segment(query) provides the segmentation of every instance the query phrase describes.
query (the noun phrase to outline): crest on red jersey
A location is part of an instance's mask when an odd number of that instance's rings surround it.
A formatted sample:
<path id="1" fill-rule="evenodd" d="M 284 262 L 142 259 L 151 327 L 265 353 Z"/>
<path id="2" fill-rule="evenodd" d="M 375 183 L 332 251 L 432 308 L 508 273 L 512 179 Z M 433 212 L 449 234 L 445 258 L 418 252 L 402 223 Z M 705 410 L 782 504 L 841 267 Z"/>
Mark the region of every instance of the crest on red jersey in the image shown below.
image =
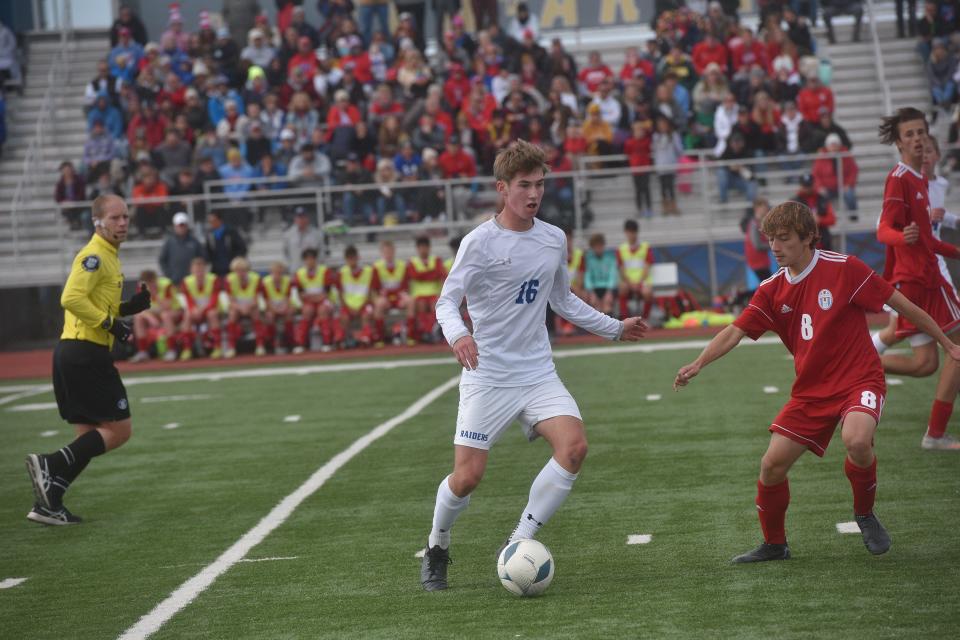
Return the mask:
<path id="1" fill-rule="evenodd" d="M 833 301 L 833 297 L 831 291 L 827 289 L 822 289 L 818 295 L 818 303 L 821 309 L 826 311 L 832 307 Z"/>

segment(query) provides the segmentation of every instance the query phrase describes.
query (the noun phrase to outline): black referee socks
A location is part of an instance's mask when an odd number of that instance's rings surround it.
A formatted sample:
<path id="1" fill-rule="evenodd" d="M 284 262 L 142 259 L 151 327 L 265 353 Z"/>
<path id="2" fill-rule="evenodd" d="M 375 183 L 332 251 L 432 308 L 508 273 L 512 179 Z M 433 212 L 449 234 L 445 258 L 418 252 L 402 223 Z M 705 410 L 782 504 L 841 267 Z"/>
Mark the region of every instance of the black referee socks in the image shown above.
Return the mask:
<path id="1" fill-rule="evenodd" d="M 75 477 L 87 464 L 90 459 L 106 452 L 105 444 L 100 433 L 94 429 L 77 438 L 73 442 L 54 453 L 46 456 L 50 472 L 54 475 L 65 477 L 71 476 Z"/>

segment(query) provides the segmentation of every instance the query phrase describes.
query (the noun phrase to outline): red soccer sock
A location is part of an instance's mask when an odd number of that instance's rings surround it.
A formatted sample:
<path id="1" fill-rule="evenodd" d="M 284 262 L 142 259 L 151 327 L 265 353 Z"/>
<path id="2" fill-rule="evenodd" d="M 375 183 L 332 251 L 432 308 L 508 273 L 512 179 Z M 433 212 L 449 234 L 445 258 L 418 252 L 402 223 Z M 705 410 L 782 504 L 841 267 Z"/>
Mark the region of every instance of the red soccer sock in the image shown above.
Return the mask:
<path id="1" fill-rule="evenodd" d="M 933 403 L 929 420 L 928 425 L 927 435 L 933 438 L 941 438 L 945 433 L 948 422 L 953 410 L 953 402 L 950 403 L 935 399 Z"/>
<path id="2" fill-rule="evenodd" d="M 300 346 L 306 347 L 312 319 L 302 318 L 299 323 L 297 323 L 294 335 L 296 344 Z"/>
<path id="3" fill-rule="evenodd" d="M 236 349 L 236 344 L 239 338 L 241 330 L 239 323 L 229 322 L 227 325 L 227 335 L 229 347 L 232 349 Z"/>
<path id="4" fill-rule="evenodd" d="M 855 515 L 869 515 L 872 511 L 875 500 L 877 483 L 877 463 L 876 456 L 870 466 L 863 468 L 855 465 L 848 456 L 845 460 L 845 471 L 853 490 L 854 510 Z"/>
<path id="5" fill-rule="evenodd" d="M 419 331 L 417 330 L 417 326 L 416 317 L 412 316 L 407 319 L 407 335 L 408 339 L 419 340 Z"/>
<path id="6" fill-rule="evenodd" d="M 141 352 L 148 352 L 150 344 L 149 338 L 145 337 L 138 337 L 136 340 L 137 350 Z"/>
<path id="7" fill-rule="evenodd" d="M 621 319 L 628 317 L 629 311 L 629 295 L 619 295 L 619 310 Z"/>
<path id="8" fill-rule="evenodd" d="M 653 304 L 653 300 L 645 300 L 642 313 L 642 317 L 647 318 L 649 317 L 652 310 Z"/>
<path id="9" fill-rule="evenodd" d="M 211 340 L 213 344 L 213 349 L 220 349 L 222 344 L 222 334 L 220 328 L 209 329 L 209 335 Z"/>
<path id="10" fill-rule="evenodd" d="M 789 503 L 790 497 L 788 480 L 784 479 L 783 483 L 767 486 L 758 480 L 756 504 L 765 542 L 769 544 L 786 544 L 785 523 L 785 516 Z"/>
<path id="11" fill-rule="evenodd" d="M 330 318 L 318 320 L 317 323 L 320 329 L 321 335 L 321 339 L 324 345 L 330 346 L 333 340 L 333 322 Z"/>

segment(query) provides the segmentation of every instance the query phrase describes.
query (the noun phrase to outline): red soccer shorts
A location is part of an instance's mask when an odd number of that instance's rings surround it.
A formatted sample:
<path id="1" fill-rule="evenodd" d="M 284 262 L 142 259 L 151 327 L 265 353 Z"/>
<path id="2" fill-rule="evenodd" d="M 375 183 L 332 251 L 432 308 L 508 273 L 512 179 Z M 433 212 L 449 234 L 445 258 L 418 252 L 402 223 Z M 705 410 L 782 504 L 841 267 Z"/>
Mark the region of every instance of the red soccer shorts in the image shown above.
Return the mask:
<path id="1" fill-rule="evenodd" d="M 895 286 L 902 294 L 932 317 L 944 333 L 949 333 L 960 327 L 960 302 L 952 288 L 945 284 L 939 285 L 935 288 L 927 288 L 917 283 L 907 282 L 900 282 Z M 897 319 L 896 334 L 897 339 L 909 338 L 920 333 L 917 327 L 900 314 Z"/>
<path id="2" fill-rule="evenodd" d="M 885 396 L 885 384 L 865 383 L 849 391 L 848 393 L 824 400 L 799 400 L 792 397 L 782 409 L 769 428 L 770 432 L 779 434 L 807 447 L 819 457 L 823 457 L 836 428 L 850 412 L 862 412 L 872 416 L 879 424 Z"/>

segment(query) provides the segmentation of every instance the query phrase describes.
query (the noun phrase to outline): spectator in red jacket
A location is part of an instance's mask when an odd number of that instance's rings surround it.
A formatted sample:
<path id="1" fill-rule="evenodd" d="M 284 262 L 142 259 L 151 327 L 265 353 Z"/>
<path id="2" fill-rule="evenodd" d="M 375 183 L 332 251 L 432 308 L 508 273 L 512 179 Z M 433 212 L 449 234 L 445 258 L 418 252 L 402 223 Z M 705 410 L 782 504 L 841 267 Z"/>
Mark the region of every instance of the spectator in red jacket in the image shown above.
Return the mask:
<path id="1" fill-rule="evenodd" d="M 339 89 L 334 94 L 334 103 L 328 111 L 326 138 L 328 142 L 332 139 L 335 130 L 340 127 L 354 127 L 362 118 L 360 111 L 357 107 L 349 102 L 349 95 L 345 90 Z"/>
<path id="2" fill-rule="evenodd" d="M 595 93 L 598 89 L 601 82 L 606 78 L 614 75 L 610 68 L 603 62 L 599 51 L 590 51 L 588 58 L 588 64 L 582 69 L 578 75 L 578 80 L 584 87 L 586 93 L 591 94 Z"/>
<path id="3" fill-rule="evenodd" d="M 471 87 L 469 79 L 462 64 L 455 62 L 449 65 L 449 75 L 443 86 L 443 96 L 449 105 L 459 105 L 463 103 L 470 91 Z"/>
<path id="4" fill-rule="evenodd" d="M 619 75 L 621 83 L 625 85 L 630 81 L 642 75 L 649 82 L 655 81 L 656 71 L 654 65 L 650 60 L 641 57 L 636 47 L 630 46 L 625 51 L 625 60 Z"/>
<path id="5" fill-rule="evenodd" d="M 830 251 L 832 247 L 832 241 L 830 228 L 836 224 L 836 216 L 829 199 L 824 195 L 818 193 L 814 185 L 814 179 L 812 175 L 807 174 L 800 177 L 800 188 L 792 199 L 808 206 L 816 217 L 820 239 L 817 248 Z"/>
<path id="6" fill-rule="evenodd" d="M 755 38 L 751 29 L 744 27 L 741 31 L 740 38 L 731 40 L 730 49 L 730 57 L 735 78 L 746 77 L 753 65 L 758 65 L 764 69 L 768 68 L 767 54 L 765 46 Z"/>
<path id="7" fill-rule="evenodd" d="M 287 66 L 288 76 L 294 68 L 302 68 L 306 79 L 311 80 L 316 73 L 318 68 L 318 61 L 312 45 L 311 40 L 308 36 L 302 35 L 297 39 L 297 52 L 290 59 Z"/>
<path id="8" fill-rule="evenodd" d="M 855 189 L 858 176 L 858 166 L 852 155 L 841 158 L 819 157 L 813 161 L 812 172 L 815 191 L 831 200 L 836 200 L 841 193 L 846 207 L 852 220 L 856 221 L 858 207 Z M 838 134 L 832 133 L 826 137 L 825 145 L 819 152 L 820 154 L 839 153 L 846 151 Z M 842 169 L 842 186 L 840 182 L 840 169 Z"/>
<path id="9" fill-rule="evenodd" d="M 826 108 L 832 114 L 834 110 L 834 98 L 832 90 L 821 83 L 818 75 L 812 75 L 807 78 L 806 85 L 799 92 L 797 98 L 797 108 L 807 122 L 816 123 L 820 120 L 820 108 Z"/>
<path id="10" fill-rule="evenodd" d="M 131 119 L 127 129 L 127 135 L 130 146 L 134 148 L 138 130 L 142 130 L 145 136 L 146 142 L 151 149 L 161 144 L 165 136 L 165 131 L 169 124 L 167 118 L 157 112 L 155 105 L 148 101 L 144 101 L 138 114 Z"/>
<path id="11" fill-rule="evenodd" d="M 438 163 L 443 173 L 444 179 L 474 177 L 477 175 L 476 165 L 472 156 L 462 149 L 459 138 L 455 136 L 451 136 L 447 141 L 446 150 L 438 157 Z"/>
<path id="12" fill-rule="evenodd" d="M 629 167 L 637 169 L 652 166 L 651 147 L 651 139 L 648 121 L 636 120 L 631 125 L 632 136 L 624 142 L 624 152 L 627 156 Z M 638 171 L 633 173 L 633 177 L 637 209 L 643 217 L 652 217 L 652 204 L 649 186 L 650 176 L 650 171 Z"/>
<path id="13" fill-rule="evenodd" d="M 715 62 L 725 74 L 729 64 L 729 53 L 725 44 L 717 40 L 712 33 L 708 31 L 705 35 L 704 39 L 693 47 L 692 52 L 692 61 L 696 72 L 698 76 L 702 76 L 710 63 Z"/>

